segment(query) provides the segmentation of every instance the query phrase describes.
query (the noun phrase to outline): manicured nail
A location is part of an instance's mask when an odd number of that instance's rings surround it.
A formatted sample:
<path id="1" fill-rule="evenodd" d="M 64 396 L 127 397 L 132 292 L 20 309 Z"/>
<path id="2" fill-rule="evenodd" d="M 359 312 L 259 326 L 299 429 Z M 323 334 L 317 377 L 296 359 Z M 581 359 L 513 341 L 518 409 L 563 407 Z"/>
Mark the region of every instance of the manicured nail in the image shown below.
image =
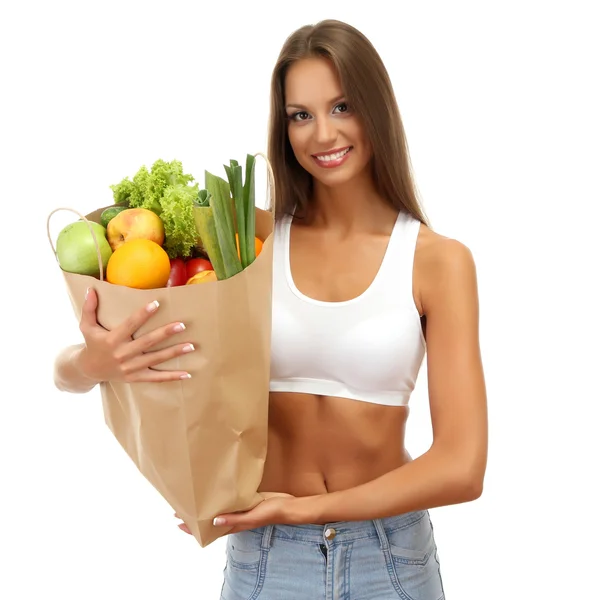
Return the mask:
<path id="1" fill-rule="evenodd" d="M 173 328 L 174 331 L 176 332 L 180 332 L 185 330 L 186 329 L 184 323 L 177 323 Z"/>
<path id="2" fill-rule="evenodd" d="M 159 305 L 159 302 L 155 300 L 156 301 L 154 301 L 147 305 L 146 310 L 149 312 L 153 312 L 158 309 Z"/>
<path id="3" fill-rule="evenodd" d="M 187 352 L 191 352 L 195 350 L 193 344 L 187 344 L 182 348 L 182 352 L 187 353 Z"/>
<path id="4" fill-rule="evenodd" d="M 89 286 L 86 290 L 85 295 L 85 300 L 87 300 L 90 290 Z"/>
<path id="5" fill-rule="evenodd" d="M 227 520 L 221 517 L 216 517 L 213 521 L 213 525 L 216 526 L 220 526 L 225 525 L 226 521 Z"/>
<path id="6" fill-rule="evenodd" d="M 187 379 L 191 378 L 191 374 L 187 373 L 180 375 L 180 379 Z"/>

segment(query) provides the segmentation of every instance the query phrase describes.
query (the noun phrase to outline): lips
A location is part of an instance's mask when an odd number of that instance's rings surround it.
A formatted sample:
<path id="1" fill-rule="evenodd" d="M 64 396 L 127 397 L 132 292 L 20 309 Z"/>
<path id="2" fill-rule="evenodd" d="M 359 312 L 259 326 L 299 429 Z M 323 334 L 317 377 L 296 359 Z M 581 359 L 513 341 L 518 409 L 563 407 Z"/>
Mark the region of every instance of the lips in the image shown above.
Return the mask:
<path id="1" fill-rule="evenodd" d="M 313 154 L 312 157 L 315 162 L 320 166 L 326 168 L 332 168 L 341 165 L 346 159 L 353 147 L 348 145 L 347 147 L 336 149 L 323 153 Z"/>

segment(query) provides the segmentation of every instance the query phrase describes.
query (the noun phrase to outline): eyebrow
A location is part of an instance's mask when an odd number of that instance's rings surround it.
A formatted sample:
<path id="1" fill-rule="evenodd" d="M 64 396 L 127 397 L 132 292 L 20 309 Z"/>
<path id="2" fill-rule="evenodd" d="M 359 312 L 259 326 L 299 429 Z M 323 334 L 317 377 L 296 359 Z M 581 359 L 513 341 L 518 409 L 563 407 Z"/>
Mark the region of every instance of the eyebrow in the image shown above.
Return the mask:
<path id="1" fill-rule="evenodd" d="M 286 105 L 286 109 L 293 108 L 298 109 L 307 110 L 307 107 L 301 104 L 295 103 L 290 103 Z M 333 104 L 337 103 L 342 100 L 345 99 L 345 95 L 341 95 L 329 101 L 329 104 Z"/>

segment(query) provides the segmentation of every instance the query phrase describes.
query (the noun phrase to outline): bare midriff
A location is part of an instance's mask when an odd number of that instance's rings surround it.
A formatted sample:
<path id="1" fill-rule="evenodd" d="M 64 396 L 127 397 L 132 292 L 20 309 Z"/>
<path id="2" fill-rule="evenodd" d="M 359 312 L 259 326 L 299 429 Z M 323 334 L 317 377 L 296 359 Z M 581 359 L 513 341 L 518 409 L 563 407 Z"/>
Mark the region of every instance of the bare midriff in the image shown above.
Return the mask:
<path id="1" fill-rule="evenodd" d="M 409 409 L 404 406 L 387 406 L 350 399 L 306 394 L 273 392 L 270 399 L 268 448 L 263 479 L 259 491 L 288 493 L 298 497 L 328 493 L 346 489 L 368 482 L 412 460 L 404 446 L 405 428 Z"/>

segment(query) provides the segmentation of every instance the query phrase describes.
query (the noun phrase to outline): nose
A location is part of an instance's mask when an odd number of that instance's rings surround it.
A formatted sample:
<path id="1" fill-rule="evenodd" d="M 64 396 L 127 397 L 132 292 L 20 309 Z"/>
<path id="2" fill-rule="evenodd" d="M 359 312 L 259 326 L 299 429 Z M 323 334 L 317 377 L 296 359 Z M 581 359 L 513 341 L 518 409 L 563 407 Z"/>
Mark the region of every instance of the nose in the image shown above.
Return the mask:
<path id="1" fill-rule="evenodd" d="M 329 147 L 332 146 L 337 136 L 337 131 L 332 120 L 327 117 L 316 118 L 316 140 L 320 145 Z"/>

